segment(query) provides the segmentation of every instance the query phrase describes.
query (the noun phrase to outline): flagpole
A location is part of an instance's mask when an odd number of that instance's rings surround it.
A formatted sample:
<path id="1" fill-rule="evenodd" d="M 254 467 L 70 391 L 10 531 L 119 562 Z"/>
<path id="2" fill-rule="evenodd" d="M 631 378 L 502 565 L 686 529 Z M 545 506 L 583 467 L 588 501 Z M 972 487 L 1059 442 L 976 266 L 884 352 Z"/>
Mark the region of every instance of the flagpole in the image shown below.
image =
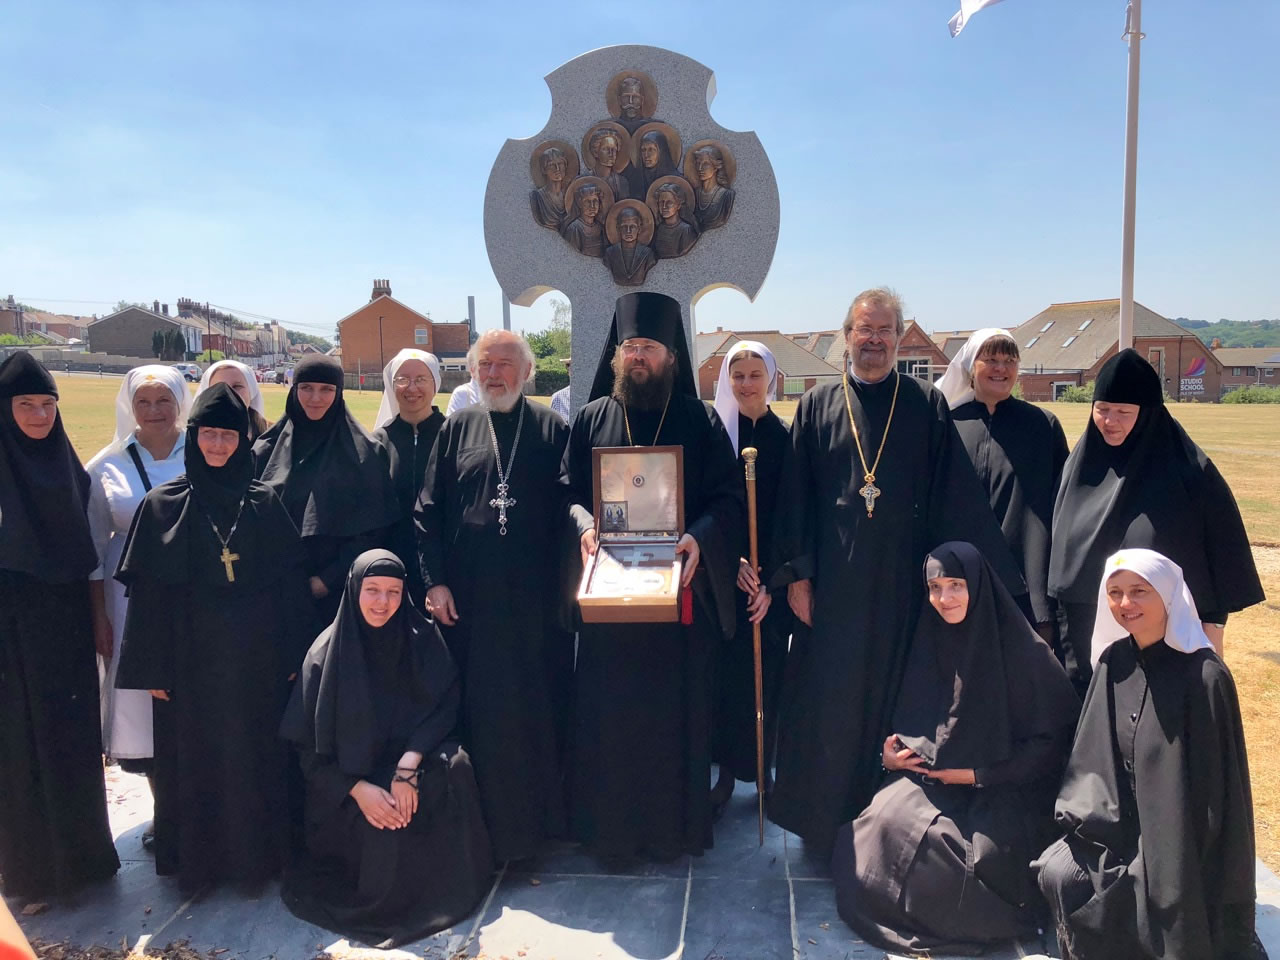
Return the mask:
<path id="1" fill-rule="evenodd" d="M 1126 124 L 1122 242 L 1122 265 L 1119 342 L 1119 349 L 1131 347 L 1133 342 L 1134 292 L 1133 276 L 1134 265 L 1138 128 L 1141 28 L 1141 0 L 1129 0 L 1124 38 L 1129 42 Z"/>

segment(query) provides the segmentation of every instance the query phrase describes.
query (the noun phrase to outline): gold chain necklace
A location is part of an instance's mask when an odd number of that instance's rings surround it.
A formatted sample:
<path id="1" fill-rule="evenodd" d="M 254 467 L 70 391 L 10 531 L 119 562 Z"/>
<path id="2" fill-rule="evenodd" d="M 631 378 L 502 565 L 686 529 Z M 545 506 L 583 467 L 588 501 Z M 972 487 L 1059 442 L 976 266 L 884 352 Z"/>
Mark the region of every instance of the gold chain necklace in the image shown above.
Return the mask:
<path id="1" fill-rule="evenodd" d="M 671 397 L 671 392 L 669 392 L 653 441 L 652 446 L 656 446 L 663 425 L 668 411 Z M 620 401 L 624 415 L 624 423 L 629 446 L 635 446 L 633 439 L 627 411 L 627 406 L 624 401 Z"/>
<path id="2" fill-rule="evenodd" d="M 844 396 L 851 429 L 864 473 L 864 486 L 858 490 L 859 495 L 864 499 L 868 518 L 872 518 L 875 500 L 881 495 L 881 491 L 875 484 L 876 474 L 887 440 L 888 433 L 894 416 L 900 383 L 900 374 L 895 370 L 895 386 L 887 423 L 873 464 L 868 468 L 861 444 L 858 430 L 855 422 L 851 404 L 848 372 L 847 367 L 843 377 Z"/>

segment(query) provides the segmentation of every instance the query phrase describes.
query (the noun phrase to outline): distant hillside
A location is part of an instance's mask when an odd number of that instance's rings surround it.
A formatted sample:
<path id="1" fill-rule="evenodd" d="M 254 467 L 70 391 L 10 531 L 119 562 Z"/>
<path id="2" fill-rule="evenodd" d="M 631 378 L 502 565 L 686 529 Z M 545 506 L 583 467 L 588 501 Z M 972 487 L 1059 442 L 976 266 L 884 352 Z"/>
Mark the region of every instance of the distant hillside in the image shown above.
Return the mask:
<path id="1" fill-rule="evenodd" d="M 1250 322 L 1221 319 L 1215 322 L 1180 318 L 1173 318 L 1176 323 L 1194 332 L 1208 345 L 1216 338 L 1220 338 L 1222 347 L 1280 347 L 1280 319 L 1254 321 Z"/>

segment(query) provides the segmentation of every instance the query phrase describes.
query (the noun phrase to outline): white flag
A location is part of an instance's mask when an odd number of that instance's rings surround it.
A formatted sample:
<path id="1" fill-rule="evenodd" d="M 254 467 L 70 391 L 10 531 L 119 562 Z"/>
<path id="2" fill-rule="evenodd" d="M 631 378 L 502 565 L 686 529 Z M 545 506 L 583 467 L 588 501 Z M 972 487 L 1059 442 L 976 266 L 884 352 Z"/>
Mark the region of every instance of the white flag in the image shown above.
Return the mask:
<path id="1" fill-rule="evenodd" d="M 952 38 L 957 36 L 965 26 L 970 18 L 977 12 L 1000 1 L 1001 0 L 961 0 L 960 10 L 952 17 L 948 24 Z"/>

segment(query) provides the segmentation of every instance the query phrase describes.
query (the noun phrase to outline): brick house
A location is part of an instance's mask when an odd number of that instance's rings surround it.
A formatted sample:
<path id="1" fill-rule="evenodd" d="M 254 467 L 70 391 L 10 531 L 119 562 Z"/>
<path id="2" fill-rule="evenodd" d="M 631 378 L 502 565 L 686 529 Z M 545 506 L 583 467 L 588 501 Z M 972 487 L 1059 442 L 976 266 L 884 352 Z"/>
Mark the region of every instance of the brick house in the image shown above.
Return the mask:
<path id="1" fill-rule="evenodd" d="M 403 348 L 417 348 L 434 354 L 442 360 L 465 356 L 470 344 L 470 327 L 468 323 L 437 323 L 392 297 L 389 280 L 374 280 L 370 301 L 338 321 L 343 369 L 349 374 L 363 374 L 366 386 L 378 387 L 382 370 L 388 360 Z"/>
<path id="2" fill-rule="evenodd" d="M 1280 347 L 1244 348 L 1219 348 L 1212 352 L 1223 366 L 1221 385 L 1222 394 L 1250 385 L 1280 386 Z"/>
<path id="3" fill-rule="evenodd" d="M 699 396 L 708 400 L 713 400 L 725 354 L 740 340 L 753 340 L 761 342 L 774 354 L 778 367 L 775 395 L 781 399 L 797 399 L 816 384 L 840 378 L 840 370 L 801 346 L 789 335 L 774 331 L 751 331 L 737 332 L 718 330 L 713 333 L 697 335 L 695 348 L 699 360 L 696 374 Z"/>
<path id="4" fill-rule="evenodd" d="M 933 382 L 941 376 L 949 362 L 949 358 L 934 340 L 913 318 L 907 321 L 898 348 L 897 370 L 904 374 L 910 375 L 929 383 Z M 846 342 L 842 329 L 787 335 L 798 344 L 821 358 L 828 364 L 841 371 L 844 361 Z"/>
<path id="5" fill-rule="evenodd" d="M 1119 340 L 1119 299 L 1054 304 L 1011 331 L 1021 353 L 1019 381 L 1023 398 L 1029 401 L 1052 401 L 1068 387 L 1093 382 L 1103 364 L 1117 352 Z M 1151 363 L 1161 377 L 1166 395 L 1174 399 L 1216 402 L 1220 398 L 1223 364 L 1195 334 L 1135 301 L 1133 347 Z"/>
<path id="6" fill-rule="evenodd" d="M 161 305 L 157 300 L 153 309 L 137 306 L 131 306 L 89 323 L 87 330 L 89 348 L 91 352 L 142 358 L 153 357 L 152 336 L 158 330 L 178 329 L 182 331 L 189 353 L 198 353 L 203 350 L 201 329 L 183 318 L 169 315 L 168 304 Z"/>

